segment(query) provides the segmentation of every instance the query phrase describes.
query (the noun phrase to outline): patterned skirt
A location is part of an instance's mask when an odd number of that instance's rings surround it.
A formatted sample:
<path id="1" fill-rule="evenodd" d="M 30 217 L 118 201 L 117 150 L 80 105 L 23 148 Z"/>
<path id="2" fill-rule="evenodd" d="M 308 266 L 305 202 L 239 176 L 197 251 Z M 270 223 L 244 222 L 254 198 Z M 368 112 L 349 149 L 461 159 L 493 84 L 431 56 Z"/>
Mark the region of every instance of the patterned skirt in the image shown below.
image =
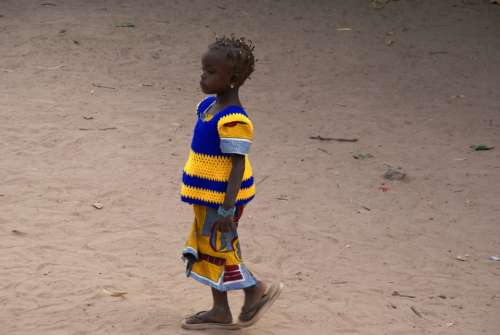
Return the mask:
<path id="1" fill-rule="evenodd" d="M 192 267 L 188 267 L 186 271 L 187 276 L 220 291 L 224 291 L 247 288 L 256 284 L 256 279 L 242 262 L 240 246 L 237 231 L 238 223 L 243 211 L 243 206 L 238 207 L 234 219 L 235 229 L 231 232 L 226 232 L 222 233 L 214 230 L 214 223 L 218 216 L 216 209 L 209 207 L 198 205 L 193 205 L 195 218 L 183 252 L 183 256 L 185 260 L 193 262 Z"/>

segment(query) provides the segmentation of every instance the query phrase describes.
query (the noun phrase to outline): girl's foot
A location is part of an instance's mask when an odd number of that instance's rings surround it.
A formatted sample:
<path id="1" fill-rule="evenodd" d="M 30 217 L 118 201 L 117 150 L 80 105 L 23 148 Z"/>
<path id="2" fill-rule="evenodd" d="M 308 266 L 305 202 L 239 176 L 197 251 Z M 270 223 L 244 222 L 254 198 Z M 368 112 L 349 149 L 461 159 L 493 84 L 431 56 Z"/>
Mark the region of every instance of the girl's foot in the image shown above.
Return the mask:
<path id="1" fill-rule="evenodd" d="M 200 330 L 205 329 L 236 329 L 239 327 L 232 323 L 232 316 L 230 311 L 217 311 L 213 309 L 208 311 L 202 311 L 195 314 L 186 318 L 182 323 L 182 327 L 186 329 L 196 329 Z"/>
<path id="2" fill-rule="evenodd" d="M 249 292 L 250 296 L 248 296 L 249 300 L 245 299 L 245 304 L 239 316 L 238 325 L 243 328 L 244 327 L 248 327 L 256 323 L 278 298 L 284 286 L 283 283 L 273 284 L 267 287 L 262 283 L 260 283 L 260 286 L 256 285 L 255 292 Z M 253 293 L 257 295 L 257 292 L 262 292 L 262 288 L 265 291 L 259 295 L 261 296 L 252 304 L 250 304 L 250 300 L 254 300 Z"/>
<path id="3" fill-rule="evenodd" d="M 213 309 L 207 311 L 202 311 L 195 314 L 185 319 L 186 323 L 205 323 L 209 322 L 213 323 L 230 324 L 232 323 L 232 316 L 230 311 L 222 312 L 224 311 L 217 311 Z"/>

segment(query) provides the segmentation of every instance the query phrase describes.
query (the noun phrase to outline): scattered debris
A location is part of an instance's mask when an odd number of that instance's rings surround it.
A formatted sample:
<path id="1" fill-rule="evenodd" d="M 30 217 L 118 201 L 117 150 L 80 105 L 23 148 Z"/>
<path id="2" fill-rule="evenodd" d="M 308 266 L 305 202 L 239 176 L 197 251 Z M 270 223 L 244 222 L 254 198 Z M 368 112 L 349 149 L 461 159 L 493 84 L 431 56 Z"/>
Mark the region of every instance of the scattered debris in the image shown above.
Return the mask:
<path id="1" fill-rule="evenodd" d="M 80 45 L 80 42 L 77 40 L 72 40 L 72 42 L 76 45 Z"/>
<path id="2" fill-rule="evenodd" d="M 457 260 L 462 261 L 464 262 L 468 260 L 467 258 L 470 256 L 467 254 L 464 255 L 458 255 L 454 258 Z"/>
<path id="3" fill-rule="evenodd" d="M 457 95 L 454 95 L 450 97 L 453 99 L 464 99 L 465 97 L 465 95 L 461 94 Z"/>
<path id="4" fill-rule="evenodd" d="M 119 22 L 121 23 L 116 23 L 115 22 L 114 27 L 121 28 L 135 28 L 135 24 L 128 22 Z"/>
<path id="5" fill-rule="evenodd" d="M 64 29 L 62 29 L 58 32 L 61 34 L 67 33 L 66 32 L 66 30 Z"/>
<path id="6" fill-rule="evenodd" d="M 337 31 L 352 31 L 352 28 L 344 27 L 340 27 L 342 28 L 336 28 Z"/>
<path id="7" fill-rule="evenodd" d="M 39 4 L 42 6 L 58 6 L 54 3 L 48 2 L 43 2 Z"/>
<path id="8" fill-rule="evenodd" d="M 387 41 L 386 39 L 386 44 L 387 46 L 391 46 L 396 42 L 392 39 L 389 39 Z"/>
<path id="9" fill-rule="evenodd" d="M 91 116 L 83 116 L 83 119 L 88 120 L 92 120 L 95 118 Z"/>
<path id="10" fill-rule="evenodd" d="M 379 185 L 379 189 L 383 192 L 387 192 L 389 191 L 389 187 L 384 183 L 381 183 L 380 187 Z"/>
<path id="11" fill-rule="evenodd" d="M 142 83 L 141 86 L 146 87 L 152 87 L 155 86 L 151 83 Z"/>
<path id="12" fill-rule="evenodd" d="M 120 297 L 125 298 L 125 294 L 126 296 L 128 293 L 124 291 L 117 291 L 109 289 L 104 288 L 103 287 L 102 292 L 111 296 L 112 297 Z"/>
<path id="13" fill-rule="evenodd" d="M 365 209 L 367 211 L 371 211 L 371 209 L 365 206 L 361 206 L 361 208 Z"/>
<path id="14" fill-rule="evenodd" d="M 416 298 L 416 296 L 410 295 L 402 294 L 397 291 L 393 291 L 392 296 L 404 297 L 409 298 Z"/>
<path id="15" fill-rule="evenodd" d="M 281 195 L 276 198 L 278 200 L 288 201 L 289 200 L 287 196 L 288 195 Z"/>
<path id="16" fill-rule="evenodd" d="M 0 71 L 5 72 L 11 73 L 15 71 L 13 70 L 4 68 L 0 68 Z"/>
<path id="17" fill-rule="evenodd" d="M 494 255 L 493 255 L 488 258 L 491 260 L 496 261 L 500 261 L 500 256 Z"/>
<path id="18" fill-rule="evenodd" d="M 422 314 L 413 306 L 410 307 L 410 308 L 418 317 L 423 318 Z"/>
<path id="19" fill-rule="evenodd" d="M 480 144 L 476 145 L 472 145 L 469 147 L 475 151 L 483 151 L 495 149 L 494 148 L 493 146 L 489 146 L 484 144 Z"/>
<path id="20" fill-rule="evenodd" d="M 104 206 L 103 204 L 99 202 L 95 202 L 93 205 L 94 208 L 98 209 L 102 209 Z"/>
<path id="21" fill-rule="evenodd" d="M 111 89 L 115 90 L 113 89 L 117 89 L 114 87 L 106 86 L 99 84 L 96 83 L 92 83 L 92 86 L 99 88 Z"/>
<path id="22" fill-rule="evenodd" d="M 395 169 L 391 167 L 384 173 L 383 178 L 393 181 L 396 180 L 402 180 L 406 178 L 406 174 L 405 172 L 400 169 L 402 168 Z"/>
<path id="23" fill-rule="evenodd" d="M 311 136 L 308 138 L 321 141 L 328 141 L 347 142 L 356 142 L 359 140 L 355 138 L 350 139 L 348 138 L 336 138 L 324 137 L 319 135 L 317 136 Z"/>
<path id="24" fill-rule="evenodd" d="M 390 307 L 394 309 L 397 309 L 397 306 L 391 303 L 390 302 L 389 307 Z"/>
<path id="25" fill-rule="evenodd" d="M 353 158 L 356 159 L 363 160 L 375 157 L 372 154 L 368 153 L 365 154 L 359 154 L 353 155 Z"/>
<path id="26" fill-rule="evenodd" d="M 447 296 L 443 294 L 438 295 L 438 297 L 442 299 L 447 299 Z"/>
<path id="27" fill-rule="evenodd" d="M 15 230 L 10 231 L 14 234 L 20 236 L 26 236 L 27 234 L 27 233 L 19 231 L 20 230 L 13 229 Z"/>
<path id="28" fill-rule="evenodd" d="M 455 325 L 455 323 L 453 322 L 448 322 L 450 323 L 446 323 L 446 327 L 451 327 Z"/>

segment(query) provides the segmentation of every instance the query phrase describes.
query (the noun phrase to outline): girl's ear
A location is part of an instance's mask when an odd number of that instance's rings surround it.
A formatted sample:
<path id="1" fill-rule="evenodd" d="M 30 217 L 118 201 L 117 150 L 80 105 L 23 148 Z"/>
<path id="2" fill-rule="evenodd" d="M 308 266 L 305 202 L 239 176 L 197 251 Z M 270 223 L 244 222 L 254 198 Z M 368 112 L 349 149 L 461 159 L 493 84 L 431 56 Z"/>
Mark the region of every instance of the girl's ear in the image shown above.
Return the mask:
<path id="1" fill-rule="evenodd" d="M 241 81 L 239 73 L 235 73 L 231 76 L 230 81 L 231 85 L 233 85 L 233 84 L 237 86 L 239 86 L 241 85 Z"/>

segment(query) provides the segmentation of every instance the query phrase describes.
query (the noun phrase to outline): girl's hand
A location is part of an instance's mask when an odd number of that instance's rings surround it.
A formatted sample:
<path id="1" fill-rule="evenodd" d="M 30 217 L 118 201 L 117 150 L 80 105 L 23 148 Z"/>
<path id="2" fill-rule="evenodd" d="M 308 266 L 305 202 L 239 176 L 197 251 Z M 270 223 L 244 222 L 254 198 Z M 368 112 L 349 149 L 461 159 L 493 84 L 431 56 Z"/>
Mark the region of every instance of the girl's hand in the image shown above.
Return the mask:
<path id="1" fill-rule="evenodd" d="M 219 231 L 223 233 L 234 231 L 234 227 L 233 218 L 232 216 L 226 217 L 218 216 L 214 224 L 214 229 L 215 231 Z"/>

